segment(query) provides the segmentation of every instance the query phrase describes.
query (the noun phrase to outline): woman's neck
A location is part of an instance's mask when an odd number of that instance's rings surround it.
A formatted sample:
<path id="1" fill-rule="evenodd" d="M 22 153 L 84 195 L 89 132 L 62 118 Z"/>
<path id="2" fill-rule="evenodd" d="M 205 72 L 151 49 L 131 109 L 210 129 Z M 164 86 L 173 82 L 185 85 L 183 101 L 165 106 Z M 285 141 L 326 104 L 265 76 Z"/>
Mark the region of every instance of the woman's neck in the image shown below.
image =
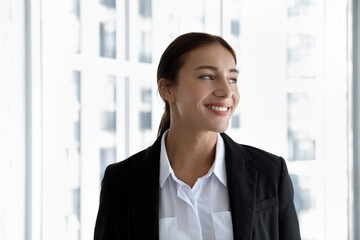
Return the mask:
<path id="1" fill-rule="evenodd" d="M 215 150 L 217 138 L 217 133 L 213 132 L 195 132 L 170 128 L 170 129 L 166 138 L 166 147 L 168 158 L 176 176 L 192 188 L 198 178 L 204 176 L 208 172 L 212 165 L 215 157 Z"/>

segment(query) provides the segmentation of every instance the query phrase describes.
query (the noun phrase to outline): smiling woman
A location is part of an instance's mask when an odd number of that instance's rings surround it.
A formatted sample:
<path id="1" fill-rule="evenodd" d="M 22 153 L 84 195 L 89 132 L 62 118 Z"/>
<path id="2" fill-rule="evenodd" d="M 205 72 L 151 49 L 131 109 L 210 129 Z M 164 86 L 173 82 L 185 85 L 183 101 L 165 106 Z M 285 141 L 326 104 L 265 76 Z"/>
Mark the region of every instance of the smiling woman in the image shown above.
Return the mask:
<path id="1" fill-rule="evenodd" d="M 103 179 L 99 210 L 95 228 L 95 239 L 220 239 L 283 239 L 300 240 L 299 226 L 293 200 L 294 194 L 291 180 L 284 159 L 259 149 L 235 143 L 225 132 L 228 127 L 230 119 L 240 100 L 237 83 L 236 57 L 234 52 L 227 42 L 220 37 L 203 33 L 189 33 L 180 36 L 171 43 L 160 58 L 157 77 L 159 93 L 165 102 L 165 111 L 160 125 L 158 138 L 153 145 L 121 162 L 108 166 Z"/>

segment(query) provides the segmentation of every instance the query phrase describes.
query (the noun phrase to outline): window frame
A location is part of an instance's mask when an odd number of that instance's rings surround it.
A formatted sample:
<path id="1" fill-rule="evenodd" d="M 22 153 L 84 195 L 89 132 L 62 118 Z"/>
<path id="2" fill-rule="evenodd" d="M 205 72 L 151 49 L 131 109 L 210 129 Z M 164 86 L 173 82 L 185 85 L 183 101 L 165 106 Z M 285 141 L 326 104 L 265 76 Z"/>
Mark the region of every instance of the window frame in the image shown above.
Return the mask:
<path id="1" fill-rule="evenodd" d="M 360 6 L 358 0 L 348 0 L 348 7 L 347 11 L 348 15 L 347 23 L 348 25 L 348 32 L 347 36 L 348 40 L 348 100 L 348 143 L 349 189 L 349 195 L 348 210 L 349 224 L 348 228 L 349 234 L 348 240 L 360 239 L 360 161 L 360 92 L 360 43 L 359 45 L 360 37 Z"/>
<path id="2" fill-rule="evenodd" d="M 25 80 L 25 97 L 26 101 L 25 106 L 26 132 L 25 149 L 26 153 L 25 162 L 26 166 L 25 173 L 25 234 L 24 239 L 28 240 L 35 239 L 41 239 L 42 225 L 42 195 L 41 191 L 42 179 L 42 90 L 41 39 L 41 4 L 40 0 L 25 0 Z"/>

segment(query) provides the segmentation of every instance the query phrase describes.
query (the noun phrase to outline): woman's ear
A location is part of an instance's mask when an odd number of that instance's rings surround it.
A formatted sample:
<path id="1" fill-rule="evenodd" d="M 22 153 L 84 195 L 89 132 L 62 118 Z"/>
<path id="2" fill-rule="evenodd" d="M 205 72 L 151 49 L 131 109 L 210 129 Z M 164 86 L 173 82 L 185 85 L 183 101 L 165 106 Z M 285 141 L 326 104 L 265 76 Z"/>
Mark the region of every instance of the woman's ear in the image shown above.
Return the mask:
<path id="1" fill-rule="evenodd" d="M 165 100 L 170 103 L 173 102 L 175 102 L 175 96 L 173 90 L 173 86 L 170 85 L 166 82 L 169 81 L 164 78 L 161 78 L 158 82 L 158 89 L 161 97 Z"/>

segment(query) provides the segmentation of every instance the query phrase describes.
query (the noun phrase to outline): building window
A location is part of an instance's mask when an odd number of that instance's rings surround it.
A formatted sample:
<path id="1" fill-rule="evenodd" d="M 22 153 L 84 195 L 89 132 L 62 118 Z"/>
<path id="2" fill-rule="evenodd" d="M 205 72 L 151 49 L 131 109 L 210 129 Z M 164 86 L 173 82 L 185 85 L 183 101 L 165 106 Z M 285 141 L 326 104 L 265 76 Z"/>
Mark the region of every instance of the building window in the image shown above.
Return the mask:
<path id="1" fill-rule="evenodd" d="M 139 62 L 146 63 L 151 63 L 152 61 L 152 44 L 151 33 L 147 32 L 141 32 L 140 35 L 140 41 L 141 41 L 139 57 Z"/>
<path id="2" fill-rule="evenodd" d="M 152 0 L 139 0 L 139 15 L 143 17 L 144 18 L 151 18 L 152 16 Z"/>
<path id="3" fill-rule="evenodd" d="M 240 115 L 236 113 L 235 112 L 231 119 L 231 127 L 237 129 L 239 129 L 241 125 L 240 124 Z"/>
<path id="4" fill-rule="evenodd" d="M 112 58 L 116 58 L 116 30 L 114 22 L 101 22 L 100 25 L 100 56 L 103 57 Z"/>
<path id="5" fill-rule="evenodd" d="M 112 148 L 101 148 L 100 151 L 100 160 L 99 177 L 99 181 L 101 182 L 104 176 L 104 173 L 107 166 L 111 164 L 116 162 L 116 148 L 114 147 L 110 147 Z"/>
<path id="6" fill-rule="evenodd" d="M 316 142 L 313 134 L 310 130 L 315 128 L 311 126 L 315 124 L 312 118 L 313 116 L 312 107 L 315 103 L 311 101 L 311 100 L 306 93 L 287 93 L 288 109 L 288 161 L 309 160 L 315 160 L 316 158 L 315 151 L 316 153 Z"/>
<path id="7" fill-rule="evenodd" d="M 105 6 L 109 8 L 116 8 L 116 0 L 100 0 L 100 3 Z"/>
<path id="8" fill-rule="evenodd" d="M 235 19 L 231 20 L 231 34 L 238 37 L 240 34 L 240 24 L 239 20 L 233 20 Z"/>

